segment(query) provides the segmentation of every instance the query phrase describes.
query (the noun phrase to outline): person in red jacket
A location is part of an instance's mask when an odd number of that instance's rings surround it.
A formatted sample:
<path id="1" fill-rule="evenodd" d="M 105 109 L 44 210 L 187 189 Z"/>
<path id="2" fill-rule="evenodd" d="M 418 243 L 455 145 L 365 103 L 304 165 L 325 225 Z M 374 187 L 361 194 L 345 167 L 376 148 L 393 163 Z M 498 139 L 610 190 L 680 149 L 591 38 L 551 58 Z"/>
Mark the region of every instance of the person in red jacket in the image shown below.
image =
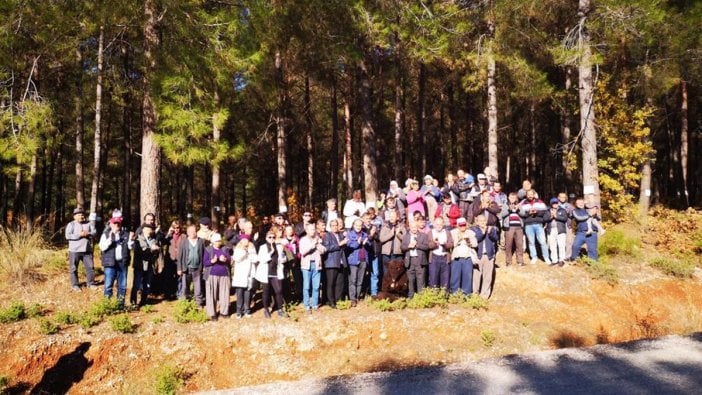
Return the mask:
<path id="1" fill-rule="evenodd" d="M 457 219 L 461 216 L 461 212 L 459 206 L 452 202 L 451 195 L 449 191 L 442 193 L 442 201 L 437 208 L 435 215 L 435 218 L 443 218 L 444 224 L 448 224 L 448 229 L 450 230 L 456 227 L 456 223 Z"/>

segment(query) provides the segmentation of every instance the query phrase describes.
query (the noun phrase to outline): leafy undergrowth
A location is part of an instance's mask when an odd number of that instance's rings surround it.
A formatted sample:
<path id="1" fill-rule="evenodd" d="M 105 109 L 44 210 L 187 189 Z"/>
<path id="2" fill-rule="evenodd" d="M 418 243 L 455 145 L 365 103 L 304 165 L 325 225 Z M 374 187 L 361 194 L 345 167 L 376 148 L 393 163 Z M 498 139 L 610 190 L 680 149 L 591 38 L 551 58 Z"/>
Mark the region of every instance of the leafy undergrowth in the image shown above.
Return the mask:
<path id="1" fill-rule="evenodd" d="M 421 309 L 446 308 L 450 305 L 455 305 L 476 310 L 487 309 L 488 304 L 487 300 L 475 295 L 466 295 L 460 291 L 449 295 L 445 290 L 438 288 L 425 288 L 422 292 L 418 292 L 411 298 L 399 298 L 393 301 L 386 299 L 372 300 L 368 303 L 373 307 L 381 311 L 394 311 L 408 309 Z"/>
<path id="2" fill-rule="evenodd" d="M 685 211 L 677 211 L 658 206 L 651 210 L 647 225 L 643 237 L 644 242 L 652 246 L 657 250 L 666 252 L 672 256 L 677 258 L 689 260 L 697 266 L 701 266 L 700 257 L 702 253 L 702 213 L 691 208 Z"/>

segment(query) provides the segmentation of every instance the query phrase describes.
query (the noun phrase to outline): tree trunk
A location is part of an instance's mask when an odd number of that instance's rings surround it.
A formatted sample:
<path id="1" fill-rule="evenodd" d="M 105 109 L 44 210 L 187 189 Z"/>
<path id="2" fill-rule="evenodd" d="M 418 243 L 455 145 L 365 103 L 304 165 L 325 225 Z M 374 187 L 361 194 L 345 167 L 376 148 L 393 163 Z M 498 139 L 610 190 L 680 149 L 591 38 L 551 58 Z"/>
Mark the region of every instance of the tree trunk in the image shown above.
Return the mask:
<path id="1" fill-rule="evenodd" d="M 123 165 L 122 192 L 120 200 L 120 207 L 126 217 L 131 219 L 131 196 L 132 174 L 131 153 L 132 149 L 131 142 L 131 90 L 125 89 L 123 96 L 123 104 L 124 102 L 123 115 Z M 122 48 L 124 72 L 126 76 L 130 72 L 129 63 L 129 50 L 126 44 Z"/>
<path id="2" fill-rule="evenodd" d="M 313 199 L 314 187 L 314 147 L 313 138 L 314 140 L 313 132 L 311 106 L 310 95 L 309 76 L 305 76 L 305 92 L 304 96 L 305 116 L 307 132 L 306 139 L 307 137 L 307 171 L 308 175 L 307 184 L 307 200 L 306 205 L 310 210 L 314 205 Z"/>
<path id="3" fill-rule="evenodd" d="M 218 160 L 212 161 L 211 196 L 212 200 L 211 211 L 212 224 L 218 224 L 220 220 L 221 199 L 220 192 L 221 179 L 220 176 L 220 164 Z M 221 133 L 220 126 L 221 120 L 218 119 L 218 113 L 216 110 L 212 115 L 213 141 L 215 147 L 218 145 L 221 138 Z M 220 100 L 219 95 L 216 91 L 214 97 L 215 109 L 219 109 Z"/>
<path id="4" fill-rule="evenodd" d="M 650 206 L 651 194 L 651 181 L 652 175 L 651 160 L 648 156 L 642 166 L 642 172 L 640 185 L 639 206 L 639 213 L 641 217 L 644 217 L 648 212 Z M 646 105 L 653 107 L 653 100 L 650 91 L 650 79 L 651 75 L 649 69 L 644 69 L 644 90 L 646 97 Z M 646 55 L 645 65 L 649 65 L 648 56 L 649 54 L 647 50 Z M 650 141 L 650 136 L 647 136 L 645 142 Z M 649 123 L 650 130 L 654 130 L 653 129 Z"/>
<path id="5" fill-rule="evenodd" d="M 535 184 L 536 172 L 537 167 L 535 161 L 536 163 L 536 134 L 535 107 L 535 103 L 532 102 L 529 107 L 530 115 L 530 135 L 529 153 L 527 173 L 527 177 Z"/>
<path id="6" fill-rule="evenodd" d="M 33 230 L 34 214 L 34 205 L 36 185 L 37 161 L 37 154 L 38 153 L 34 152 L 31 160 L 30 169 L 27 198 L 25 209 L 26 216 L 27 222 L 27 231 L 31 232 Z"/>
<path id="7" fill-rule="evenodd" d="M 378 196 L 377 163 L 376 142 L 375 132 L 373 128 L 372 119 L 370 88 L 370 83 L 367 69 L 362 61 L 361 66 L 359 90 L 362 110 L 362 130 L 363 152 L 363 163 L 365 191 L 365 200 L 367 204 L 375 204 Z"/>
<path id="8" fill-rule="evenodd" d="M 331 105 L 332 134 L 331 157 L 330 159 L 331 165 L 330 196 L 337 198 L 338 191 L 338 181 L 339 159 L 339 126 L 338 111 L 337 96 L 336 81 L 334 81 L 332 86 Z"/>
<path id="9" fill-rule="evenodd" d="M 417 120 L 417 133 L 420 144 L 421 168 L 419 173 L 423 175 L 426 174 L 427 155 L 426 148 L 427 143 L 426 128 L 426 106 L 425 102 L 426 90 L 426 65 L 421 61 L 419 66 L 418 87 L 418 97 Z"/>
<path id="10" fill-rule="evenodd" d="M 145 69 L 143 77 L 144 88 L 143 105 L 143 127 L 140 185 L 140 218 L 143 218 L 146 213 L 153 213 L 158 219 L 159 185 L 160 151 L 154 140 L 154 132 L 156 121 L 156 111 L 151 95 L 151 83 L 156 67 L 156 60 L 154 52 L 159 44 L 159 38 L 156 31 L 156 7 L 155 0 L 144 0 L 144 17 L 145 21 L 144 28 L 144 49 Z"/>
<path id="11" fill-rule="evenodd" d="M 682 171 L 682 178 L 684 195 L 687 207 L 690 206 L 689 200 L 688 183 L 688 151 L 689 147 L 688 138 L 688 95 L 687 84 L 685 80 L 681 80 L 681 124 L 680 147 L 680 159 Z"/>
<path id="12" fill-rule="evenodd" d="M 285 124 L 285 106 L 286 96 L 284 84 L 284 79 L 282 59 L 282 55 L 280 51 L 276 51 L 275 56 L 276 80 L 279 98 L 276 119 L 276 136 L 277 158 L 278 188 L 278 208 L 279 212 L 287 212 L 286 195 L 287 188 L 286 183 L 287 179 L 286 170 L 286 147 Z"/>
<path id="13" fill-rule="evenodd" d="M 590 39 L 585 24 L 590 8 L 590 0 L 579 0 L 579 9 L 578 14 L 582 28 L 580 39 L 581 58 L 578 66 L 579 72 L 579 87 L 580 121 L 582 136 L 583 191 L 586 196 L 588 203 L 600 205 L 600 194 L 598 176 L 597 149 L 594 108 L 593 104 L 594 96 L 594 83 L 592 73 L 592 65 Z"/>
<path id="14" fill-rule="evenodd" d="M 394 142 L 395 146 L 394 159 L 394 164 L 395 168 L 394 175 L 395 179 L 399 180 L 402 174 L 403 167 L 402 162 L 402 148 L 403 144 L 402 135 L 403 137 L 402 129 L 403 125 L 402 121 L 403 117 L 403 103 L 402 98 L 403 94 L 402 83 L 402 77 L 398 75 L 396 82 L 394 104 Z"/>
<path id="15" fill-rule="evenodd" d="M 566 67 L 565 82 L 565 100 L 561 116 L 562 124 L 562 142 L 563 146 L 561 154 L 562 164 L 564 175 L 564 191 L 569 191 L 572 186 L 572 172 L 568 165 L 568 159 L 569 145 L 571 137 L 571 126 L 572 118 L 571 120 L 570 96 L 570 92 L 572 88 L 572 71 L 571 67 Z"/>
<path id="16" fill-rule="evenodd" d="M 15 177 L 15 186 L 13 204 L 11 225 L 17 230 L 21 225 L 20 221 L 21 217 L 20 213 L 21 209 L 22 186 L 23 182 L 23 171 L 19 169 Z"/>
<path id="17" fill-rule="evenodd" d="M 102 144 L 101 137 L 101 122 L 103 75 L 104 30 L 104 27 L 100 25 L 100 30 L 98 42 L 97 65 L 97 78 L 96 89 L 95 112 L 94 152 L 93 171 L 93 176 L 90 200 L 90 214 L 97 213 L 98 205 L 97 206 L 98 196 L 98 187 L 100 172 Z M 95 225 L 95 218 L 90 222 Z"/>
<path id="18" fill-rule="evenodd" d="M 450 83 L 447 88 L 448 106 L 448 117 L 451 143 L 450 146 L 451 148 L 450 159 L 448 163 L 448 171 L 453 172 L 456 168 L 459 161 L 457 134 L 456 109 L 455 104 L 453 83 Z"/>
<path id="19" fill-rule="evenodd" d="M 56 168 L 58 168 L 55 185 L 55 201 L 56 213 L 53 227 L 50 232 L 54 233 L 58 227 L 62 226 L 64 210 L 64 175 L 62 158 L 63 159 L 62 145 L 60 143 L 57 148 L 56 159 Z"/>
<path id="20" fill-rule="evenodd" d="M 83 153 L 83 137 L 84 133 L 83 112 L 83 97 L 82 80 L 83 68 L 82 49 L 79 47 L 76 51 L 78 73 L 77 82 L 77 92 L 75 100 L 76 122 L 76 129 L 75 152 L 76 156 L 75 171 L 75 185 L 77 206 L 85 208 L 84 193 Z"/>
<path id="21" fill-rule="evenodd" d="M 496 66 L 494 56 L 489 52 L 488 57 L 487 96 L 488 118 L 488 166 L 492 176 L 498 176 L 498 157 L 497 146 L 498 142 L 497 127 L 497 118 L 496 87 L 495 82 Z"/>
<path id="22" fill-rule="evenodd" d="M 353 168 L 352 145 L 352 123 L 350 101 L 351 101 L 352 93 L 351 89 L 349 89 L 349 93 L 344 103 L 344 119 L 345 123 L 344 136 L 344 156 L 343 160 L 345 188 L 345 197 L 350 197 L 353 192 Z"/>

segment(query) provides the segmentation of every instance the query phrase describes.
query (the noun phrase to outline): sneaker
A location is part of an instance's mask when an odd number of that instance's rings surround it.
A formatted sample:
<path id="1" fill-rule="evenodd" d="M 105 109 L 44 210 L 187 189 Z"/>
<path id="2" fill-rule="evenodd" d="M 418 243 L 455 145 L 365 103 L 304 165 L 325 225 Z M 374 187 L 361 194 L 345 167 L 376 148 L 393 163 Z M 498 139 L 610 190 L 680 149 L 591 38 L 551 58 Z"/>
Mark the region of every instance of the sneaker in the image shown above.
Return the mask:
<path id="1" fill-rule="evenodd" d="M 547 265 L 551 265 L 552 262 L 551 261 L 549 258 L 545 258 L 544 261 Z"/>
<path id="2" fill-rule="evenodd" d="M 78 286 L 72 286 L 72 291 L 76 291 L 77 292 L 81 291 L 81 288 Z"/>
<path id="3" fill-rule="evenodd" d="M 560 267 L 564 267 L 565 263 L 565 261 L 560 261 L 559 263 L 558 261 L 558 266 Z"/>
<path id="4" fill-rule="evenodd" d="M 92 284 L 87 287 L 91 290 L 98 290 L 101 288 L 96 285 Z"/>
<path id="5" fill-rule="evenodd" d="M 240 320 L 241 319 L 243 315 L 239 313 L 236 315 L 237 320 Z"/>
<path id="6" fill-rule="evenodd" d="M 253 316 L 248 312 L 246 313 L 245 313 L 244 317 L 248 319 L 249 319 Z"/>
<path id="7" fill-rule="evenodd" d="M 532 265 L 536 265 L 537 263 L 537 258 L 532 258 L 530 262 Z"/>
<path id="8" fill-rule="evenodd" d="M 277 312 L 278 316 L 281 317 L 287 317 L 287 314 L 281 309 L 280 308 Z"/>

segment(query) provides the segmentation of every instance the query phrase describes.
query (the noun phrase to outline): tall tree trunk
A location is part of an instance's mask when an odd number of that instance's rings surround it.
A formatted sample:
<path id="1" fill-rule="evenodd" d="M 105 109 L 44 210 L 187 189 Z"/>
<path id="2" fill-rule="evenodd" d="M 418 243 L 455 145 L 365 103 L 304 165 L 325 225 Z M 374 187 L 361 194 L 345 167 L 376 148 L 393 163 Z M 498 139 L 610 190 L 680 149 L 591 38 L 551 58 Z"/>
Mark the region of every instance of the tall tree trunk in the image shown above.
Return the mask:
<path id="1" fill-rule="evenodd" d="M 75 149 L 76 158 L 75 169 L 75 185 L 77 206 L 85 208 L 84 191 L 83 154 L 83 138 L 84 132 L 83 109 L 83 95 L 82 82 L 83 66 L 82 49 L 80 45 L 76 51 L 78 74 L 76 86 L 77 86 L 77 91 L 75 99 L 76 122 Z"/>
<path id="2" fill-rule="evenodd" d="M 448 115 L 450 135 L 451 146 L 450 159 L 448 165 L 449 172 L 455 171 L 459 162 L 458 146 L 459 146 L 457 139 L 457 132 L 456 111 L 454 95 L 454 88 L 453 83 L 450 83 L 447 88 L 448 106 Z"/>
<path id="3" fill-rule="evenodd" d="M 156 67 L 155 51 L 159 44 L 159 38 L 156 31 L 156 5 L 155 0 L 144 0 L 144 7 L 144 49 L 145 69 L 143 77 L 144 88 L 142 109 L 143 113 L 143 127 L 140 185 L 140 219 L 147 213 L 152 213 L 159 217 L 159 171 L 161 158 L 160 151 L 154 140 L 154 132 L 156 121 L 156 111 L 151 95 L 151 83 Z"/>
<path id="4" fill-rule="evenodd" d="M 571 137 L 571 125 L 572 121 L 571 117 L 570 98 L 570 92 L 572 88 L 572 67 L 566 67 L 565 74 L 565 95 L 564 104 L 561 116 L 562 126 L 561 133 L 562 131 L 562 141 L 563 147 L 561 155 L 563 172 L 564 172 L 564 184 L 563 182 L 564 191 L 569 191 L 572 185 L 572 172 L 568 165 L 568 159 L 569 145 Z"/>
<path id="5" fill-rule="evenodd" d="M 13 203 L 12 218 L 12 226 L 16 229 L 21 226 L 20 218 L 21 220 L 20 210 L 21 212 L 21 204 L 23 181 L 23 173 L 22 169 L 19 169 L 15 177 L 15 186 Z"/>
<path id="6" fill-rule="evenodd" d="M 280 212 L 287 212 L 286 197 L 287 183 L 286 166 L 286 147 L 285 124 L 286 122 L 285 115 L 286 96 L 284 83 L 283 64 L 282 53 L 278 50 L 275 55 L 276 80 L 279 98 L 276 119 L 276 135 L 277 157 L 278 189 L 278 204 Z"/>
<path id="7" fill-rule="evenodd" d="M 212 161 L 211 196 L 212 200 L 211 211 L 212 222 L 217 225 L 220 220 L 221 201 L 220 188 L 221 183 L 220 170 L 220 164 L 218 160 Z M 218 119 L 219 112 L 215 111 L 212 115 L 213 142 L 216 147 L 221 139 L 221 134 L 220 125 L 222 120 Z M 214 100 L 215 108 L 219 110 L 220 99 L 219 94 L 215 91 Z"/>
<path id="8" fill-rule="evenodd" d="M 64 177 L 65 175 L 63 169 L 63 153 L 62 146 L 60 143 L 57 148 L 56 159 L 57 176 L 55 182 L 55 203 L 56 211 L 55 220 L 51 230 L 53 234 L 60 225 L 58 224 L 63 222 L 64 206 Z"/>
<path id="9" fill-rule="evenodd" d="M 127 218 L 131 218 L 131 189 L 133 173 L 131 161 L 131 154 L 132 150 L 131 139 L 131 102 L 132 98 L 130 89 L 125 89 L 123 95 L 123 101 L 124 105 L 123 112 L 123 122 L 122 126 L 123 130 L 123 179 L 122 192 L 120 200 L 120 207 Z M 129 63 L 129 48 L 125 44 L 122 48 L 124 72 L 126 76 L 130 72 Z"/>
<path id="10" fill-rule="evenodd" d="M 680 159 L 682 171 L 682 178 L 684 195 L 686 202 L 686 204 L 689 208 L 688 175 L 688 151 L 689 147 L 688 136 L 688 92 L 686 80 L 681 80 L 681 124 L 680 147 Z"/>
<path id="11" fill-rule="evenodd" d="M 427 143 L 426 120 L 426 99 L 425 101 L 426 93 L 426 67 L 424 63 L 420 61 L 418 80 L 418 97 L 417 120 L 417 132 L 420 145 L 421 166 L 420 170 L 420 174 L 426 174 L 427 164 L 427 156 L 426 147 Z"/>
<path id="12" fill-rule="evenodd" d="M 527 173 L 527 177 L 530 178 L 533 183 L 535 183 L 537 165 L 536 167 L 536 162 L 536 131 L 535 108 L 535 103 L 532 102 L 529 107 L 530 115 L 530 132 L 529 134 L 530 138 L 528 164 Z"/>
<path id="13" fill-rule="evenodd" d="M 331 161 L 331 171 L 330 190 L 329 195 L 336 198 L 338 194 L 338 182 L 339 160 L 339 123 L 338 112 L 337 93 L 336 80 L 334 80 L 332 85 L 331 104 L 332 135 L 331 154 L 330 163 Z"/>
<path id="14" fill-rule="evenodd" d="M 402 159 L 403 133 L 403 100 L 402 77 L 399 72 L 396 81 L 394 104 L 394 142 L 395 146 L 394 157 L 394 163 L 395 167 L 394 177 L 397 181 L 401 178 L 403 169 Z"/>
<path id="15" fill-rule="evenodd" d="M 651 186 L 652 170 L 650 157 L 647 157 L 643 164 L 640 186 L 639 203 L 638 201 L 639 209 L 639 213 L 642 217 L 646 215 L 650 206 L 651 192 Z M 650 79 L 651 77 L 649 68 L 644 68 L 644 90 L 646 97 L 646 104 L 652 108 L 653 108 L 653 100 L 650 91 Z M 646 55 L 645 65 L 649 65 L 648 56 L 648 52 L 647 50 Z M 650 137 L 647 135 L 645 142 L 650 141 Z M 654 130 L 653 129 L 649 123 L 650 130 Z"/>
<path id="16" fill-rule="evenodd" d="M 313 199 L 314 187 L 314 145 L 313 140 L 314 138 L 313 133 L 310 92 L 309 76 L 305 76 L 305 92 L 304 97 L 305 115 L 307 134 L 306 136 L 307 140 L 307 171 L 308 175 L 307 184 L 307 200 L 306 205 L 310 210 L 314 205 Z"/>
<path id="17" fill-rule="evenodd" d="M 34 214 L 34 205 L 36 185 L 37 163 L 37 154 L 38 153 L 34 152 L 30 164 L 30 169 L 28 187 L 27 199 L 25 209 L 26 216 L 27 222 L 27 230 L 31 232 L 33 230 Z"/>
<path id="18" fill-rule="evenodd" d="M 497 146 L 498 142 L 497 115 L 496 86 L 495 84 L 496 68 L 495 59 L 491 51 L 488 55 L 487 96 L 488 120 L 488 166 L 492 176 L 498 176 L 498 157 Z"/>
<path id="19" fill-rule="evenodd" d="M 98 207 L 98 188 L 100 172 L 102 145 L 101 121 L 102 109 L 103 68 L 104 36 L 104 26 L 100 26 L 98 42 L 97 65 L 97 78 L 96 89 L 95 112 L 94 152 L 93 169 L 93 176 L 90 200 L 90 214 L 97 213 Z M 95 218 L 90 222 L 95 224 Z"/>
<path id="20" fill-rule="evenodd" d="M 594 107 L 593 103 L 594 97 L 594 84 L 592 72 L 592 66 L 590 38 L 585 25 L 587 16 L 591 9 L 590 0 L 579 0 L 579 6 L 578 15 L 581 27 L 580 40 L 581 55 L 578 67 L 579 71 L 580 124 L 582 133 L 583 186 L 584 194 L 592 194 L 591 198 L 588 198 L 588 202 L 598 205 L 600 204 L 600 193 L 598 177 L 597 148 Z"/>
<path id="21" fill-rule="evenodd" d="M 371 89 L 368 74 L 365 63 L 361 63 L 359 90 L 362 110 L 362 123 L 363 161 L 365 192 L 365 200 L 367 204 L 375 204 L 378 196 L 377 164 L 376 137 L 372 122 L 371 99 L 370 95 Z"/>
<path id="22" fill-rule="evenodd" d="M 351 110 L 352 90 L 349 89 L 348 97 L 345 99 L 344 106 L 344 142 L 345 140 L 344 149 L 344 156 L 343 160 L 345 188 L 345 199 L 351 196 L 353 192 L 353 167 L 352 144 L 352 125 Z"/>

